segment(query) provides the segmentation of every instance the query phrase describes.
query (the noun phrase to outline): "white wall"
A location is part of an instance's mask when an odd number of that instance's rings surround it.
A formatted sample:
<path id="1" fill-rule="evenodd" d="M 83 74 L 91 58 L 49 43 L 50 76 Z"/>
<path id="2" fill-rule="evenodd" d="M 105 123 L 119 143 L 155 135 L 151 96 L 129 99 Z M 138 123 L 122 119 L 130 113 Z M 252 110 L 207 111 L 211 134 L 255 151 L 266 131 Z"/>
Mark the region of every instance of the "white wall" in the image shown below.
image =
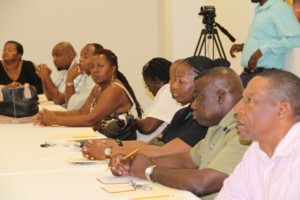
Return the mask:
<path id="1" fill-rule="evenodd" d="M 24 45 L 25 51 L 23 58 L 39 63 L 45 63 L 52 66 L 51 51 L 55 44 L 63 40 L 71 42 L 78 52 L 86 43 L 97 42 L 114 51 L 118 57 L 120 69 L 127 77 L 144 109 L 150 104 L 151 97 L 144 87 L 141 72 L 142 66 L 153 57 L 160 56 L 172 60 L 187 57 L 193 55 L 201 31 L 204 27 L 202 21 L 203 17 L 198 15 L 201 6 L 212 5 L 216 8 L 216 21 L 229 31 L 236 39 L 238 43 L 244 42 L 252 16 L 254 5 L 248 0 L 157 0 L 30 0 L 0 0 L 0 48 L 8 40 L 15 40 L 20 42 Z M 229 50 L 232 43 L 223 33 L 218 30 L 226 54 L 234 69 L 239 73 L 242 69 L 240 65 L 241 53 L 233 60 L 229 55 Z M 297 67 L 300 62 L 296 55 L 300 50 L 298 49 L 290 54 L 287 69 L 299 75 L 300 71 Z"/>
<path id="2" fill-rule="evenodd" d="M 71 42 L 79 54 L 81 49 L 86 43 L 95 42 L 99 43 L 115 52 L 119 59 L 119 63 L 120 71 L 124 73 L 133 87 L 140 102 L 145 107 L 150 103 L 151 99 L 143 94 L 146 93 L 141 73 L 143 65 L 153 57 L 158 56 L 158 28 L 157 23 L 158 19 L 157 6 L 157 1 L 149 0 L 128 0 L 124 1 L 120 0 L 0 0 L 0 49 L 7 40 L 15 40 L 23 44 L 25 52 L 23 58 L 31 60 L 37 64 L 44 63 L 53 66 L 51 54 L 52 49 L 55 44 L 61 41 L 66 41 Z"/>

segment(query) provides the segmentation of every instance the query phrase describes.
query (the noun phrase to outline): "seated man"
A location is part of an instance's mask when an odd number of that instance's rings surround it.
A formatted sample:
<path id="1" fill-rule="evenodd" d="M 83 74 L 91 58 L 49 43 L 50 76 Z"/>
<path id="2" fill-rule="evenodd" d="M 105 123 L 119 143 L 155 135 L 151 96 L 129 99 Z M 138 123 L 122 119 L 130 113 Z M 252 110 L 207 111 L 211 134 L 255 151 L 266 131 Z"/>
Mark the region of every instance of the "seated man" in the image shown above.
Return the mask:
<path id="1" fill-rule="evenodd" d="M 233 173 L 225 180 L 224 185 L 217 198 L 220 200 L 232 200 L 242 199 L 246 200 L 259 199 L 276 199 L 280 200 L 285 199 L 299 199 L 300 195 L 299 183 L 300 177 L 300 139 L 299 135 L 300 127 L 300 79 L 292 73 L 280 70 L 269 70 L 261 73 L 252 78 L 244 92 L 243 98 L 236 107 L 237 117 L 237 123 L 239 134 L 242 139 L 253 140 L 252 144 L 246 152 L 242 160 L 235 169 Z"/>
<path id="2" fill-rule="evenodd" d="M 90 159 L 104 159 L 107 157 L 121 152 L 126 154 L 138 147 L 140 152 L 152 157 L 187 151 L 191 149 L 197 142 L 205 137 L 207 131 L 207 127 L 201 126 L 192 118 L 192 110 L 190 105 L 179 110 L 174 116 L 170 124 L 164 129 L 162 133 L 158 135 L 148 142 L 138 141 L 126 141 L 117 143 L 116 141 L 110 139 L 94 140 L 87 141 L 82 150 L 84 156 Z M 176 79 L 171 88 L 172 93 L 177 102 L 183 105 L 189 104 L 193 101 L 192 93 L 194 82 L 194 78 L 205 70 L 213 68 L 215 66 L 215 62 L 206 57 L 200 56 L 194 56 L 186 59 L 180 63 L 176 71 Z"/>
<path id="3" fill-rule="evenodd" d="M 37 68 L 37 75 L 41 78 L 42 82 L 43 88 L 44 93 L 48 100 L 52 101 L 56 104 L 61 105 L 65 105 L 65 85 L 67 73 L 68 69 L 76 62 L 76 53 L 73 47 L 70 43 L 66 42 L 60 42 L 53 47 L 52 53 L 53 61 L 56 67 L 59 72 L 59 75 L 55 82 L 51 79 L 51 69 L 45 64 L 39 64 Z M 78 92 L 82 84 L 84 77 L 81 75 L 76 77 L 75 84 L 75 91 Z"/>
<path id="4" fill-rule="evenodd" d="M 243 86 L 239 77 L 231 68 L 217 67 L 216 68 L 205 71 L 196 78 L 193 93 L 194 100 L 191 106 L 193 110 L 193 118 L 201 125 L 209 127 L 206 137 L 193 147 L 190 151 L 171 155 L 153 158 L 151 159 L 142 154 L 138 154 L 133 159 L 124 159 L 122 154 L 112 157 L 109 165 L 114 175 L 129 175 L 154 181 L 170 187 L 190 191 L 199 196 L 204 200 L 208 199 L 212 199 L 221 188 L 224 180 L 233 170 L 242 157 L 248 146 L 241 144 L 236 127 L 236 123 L 232 109 L 242 96 Z"/>
<path id="5" fill-rule="evenodd" d="M 75 63 L 68 71 L 66 79 L 65 90 L 65 101 L 67 105 L 67 109 L 69 110 L 80 109 L 87 99 L 95 84 L 95 83 L 92 78 L 91 75 L 90 69 L 93 63 L 92 64 L 92 59 L 95 52 L 103 48 L 100 44 L 94 43 L 90 43 L 86 45 L 85 45 L 81 51 L 80 55 L 79 64 Z M 83 74 L 84 78 L 81 86 L 79 91 L 76 94 L 75 88 L 74 81 L 79 75 Z"/>
<path id="6" fill-rule="evenodd" d="M 175 71 L 177 66 L 179 62 L 174 62 L 171 66 L 171 62 L 163 58 L 156 57 L 152 59 L 144 66 L 142 71 L 143 77 L 145 84 L 154 97 L 153 101 L 144 113 L 143 118 L 136 119 L 137 136 L 137 140 L 148 141 L 154 137 L 162 131 L 171 121 L 174 115 L 182 106 L 181 104 L 176 102 L 171 93 L 169 81 L 171 76 L 175 76 Z"/>

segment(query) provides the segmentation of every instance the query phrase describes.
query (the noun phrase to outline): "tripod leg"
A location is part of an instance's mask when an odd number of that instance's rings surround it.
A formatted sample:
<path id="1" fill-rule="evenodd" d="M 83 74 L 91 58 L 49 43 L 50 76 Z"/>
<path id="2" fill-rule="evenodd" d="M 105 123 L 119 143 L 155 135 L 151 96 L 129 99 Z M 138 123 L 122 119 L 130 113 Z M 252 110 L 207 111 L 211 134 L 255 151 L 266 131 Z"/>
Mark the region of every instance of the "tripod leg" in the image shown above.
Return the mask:
<path id="1" fill-rule="evenodd" d="M 198 56 L 200 55 L 204 45 L 206 46 L 206 37 L 207 33 L 205 29 L 204 28 L 201 32 L 196 48 L 194 54 L 194 56 Z M 204 51 L 204 56 L 206 56 L 206 47 Z M 200 49 L 199 47 L 200 44 Z"/>
<path id="2" fill-rule="evenodd" d="M 217 30 L 216 31 L 214 35 L 213 36 L 214 41 L 215 39 L 216 46 L 218 50 L 220 57 L 220 58 L 224 58 L 227 59 L 226 56 L 226 55 L 224 50 L 219 36 Z M 216 34 L 216 38 L 215 36 Z"/>

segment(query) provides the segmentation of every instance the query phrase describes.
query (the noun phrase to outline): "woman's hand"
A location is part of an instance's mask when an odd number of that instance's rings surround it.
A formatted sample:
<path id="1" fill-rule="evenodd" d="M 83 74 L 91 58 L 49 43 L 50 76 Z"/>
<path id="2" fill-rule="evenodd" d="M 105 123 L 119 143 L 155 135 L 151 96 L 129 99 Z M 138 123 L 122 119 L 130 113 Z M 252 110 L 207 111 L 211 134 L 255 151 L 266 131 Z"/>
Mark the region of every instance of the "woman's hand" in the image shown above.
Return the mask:
<path id="1" fill-rule="evenodd" d="M 55 112 L 47 110 L 48 109 L 44 109 L 38 113 L 33 122 L 35 126 L 36 125 L 47 126 L 51 125 L 55 125 L 55 122 L 57 118 L 57 114 L 56 116 Z"/>

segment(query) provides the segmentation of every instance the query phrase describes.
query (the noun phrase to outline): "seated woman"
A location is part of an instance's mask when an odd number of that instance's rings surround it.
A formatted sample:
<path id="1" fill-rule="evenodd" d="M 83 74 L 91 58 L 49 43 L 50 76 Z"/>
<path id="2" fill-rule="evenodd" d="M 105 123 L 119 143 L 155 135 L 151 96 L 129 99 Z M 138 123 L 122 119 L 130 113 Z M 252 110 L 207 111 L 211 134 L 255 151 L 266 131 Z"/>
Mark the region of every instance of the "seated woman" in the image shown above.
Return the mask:
<path id="1" fill-rule="evenodd" d="M 177 103 L 173 97 L 170 91 L 170 84 L 168 83 L 171 75 L 176 67 L 177 63 L 173 63 L 171 66 L 171 62 L 163 58 L 157 57 L 147 62 L 143 68 L 142 73 L 145 84 L 148 89 L 152 94 L 154 98 L 152 102 L 145 112 L 142 119 L 136 119 L 136 127 L 138 131 L 137 138 L 138 140 L 147 141 L 151 139 L 163 130 L 171 121 L 175 113 L 181 108 L 182 108 L 181 104 Z"/>
<path id="2" fill-rule="evenodd" d="M 79 110 L 61 111 L 52 111 L 44 110 L 40 112 L 36 119 L 37 124 L 48 126 L 51 125 L 57 125 L 75 127 L 92 127 L 98 124 L 106 116 L 118 113 L 122 113 L 130 111 L 135 105 L 136 111 L 139 117 L 142 115 L 142 110 L 131 87 L 123 74 L 118 69 L 118 64 L 116 55 L 110 50 L 103 49 L 95 51 L 93 58 L 91 70 L 91 76 L 96 84 L 83 106 Z"/>
<path id="3" fill-rule="evenodd" d="M 174 116 L 171 122 L 163 131 L 163 132 L 148 142 L 138 141 L 127 141 L 121 142 L 110 139 L 92 140 L 87 141 L 82 149 L 83 156 L 90 159 L 104 159 L 110 156 L 119 153 L 127 154 L 137 148 L 140 150 L 138 151 L 150 157 L 154 157 L 183 152 L 190 150 L 197 142 L 205 137 L 208 128 L 200 126 L 192 117 L 192 110 L 190 105 L 179 110 Z M 194 82 L 194 78 L 205 70 L 209 69 L 214 67 L 216 63 L 207 57 L 199 56 L 194 56 L 186 59 L 180 63 L 176 71 L 176 76 L 175 81 L 171 86 L 172 93 L 177 102 L 183 105 L 190 104 L 193 99 L 192 94 Z"/>
<path id="4" fill-rule="evenodd" d="M 22 85 L 26 83 L 30 85 L 34 86 L 38 94 L 43 94 L 42 84 L 41 80 L 36 73 L 35 65 L 30 61 L 22 60 L 22 56 L 24 51 L 23 46 L 19 43 L 15 41 L 7 41 L 4 46 L 2 54 L 2 60 L 0 64 L 0 85 L 4 85 L 4 87 L 9 88 L 14 88 Z"/>

